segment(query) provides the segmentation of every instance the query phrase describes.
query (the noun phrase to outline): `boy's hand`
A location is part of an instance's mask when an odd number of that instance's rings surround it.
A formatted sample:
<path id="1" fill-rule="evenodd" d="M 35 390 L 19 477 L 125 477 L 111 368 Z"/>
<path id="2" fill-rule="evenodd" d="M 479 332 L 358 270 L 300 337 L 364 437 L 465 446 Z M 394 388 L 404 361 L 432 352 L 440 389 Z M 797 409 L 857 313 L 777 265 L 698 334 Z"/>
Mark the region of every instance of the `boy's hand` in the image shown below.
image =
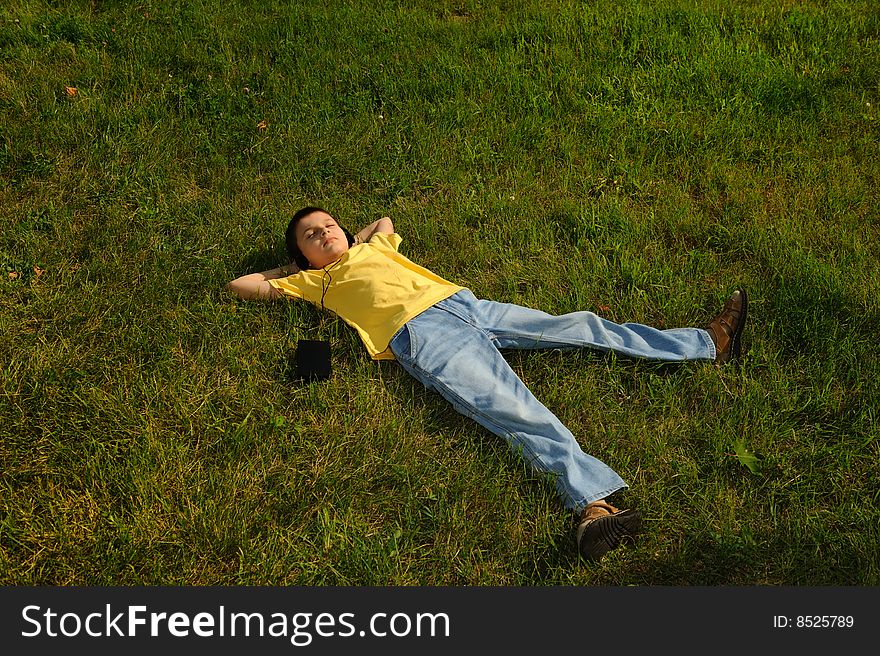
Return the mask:
<path id="1" fill-rule="evenodd" d="M 393 223 L 389 217 L 385 216 L 362 229 L 356 235 L 361 242 L 367 242 L 374 234 L 379 233 L 392 234 L 394 231 Z"/>

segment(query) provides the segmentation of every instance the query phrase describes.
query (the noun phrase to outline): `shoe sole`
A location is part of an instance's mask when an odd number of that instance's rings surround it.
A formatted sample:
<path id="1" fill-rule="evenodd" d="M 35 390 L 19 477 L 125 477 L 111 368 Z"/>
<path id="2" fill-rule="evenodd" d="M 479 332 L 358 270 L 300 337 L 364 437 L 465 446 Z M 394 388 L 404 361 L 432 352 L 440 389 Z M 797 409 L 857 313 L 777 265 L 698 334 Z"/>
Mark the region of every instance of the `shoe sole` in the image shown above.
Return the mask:
<path id="1" fill-rule="evenodd" d="M 741 354 L 741 339 L 744 329 L 748 312 L 748 296 L 745 289 L 740 288 L 739 290 L 742 298 L 741 315 L 736 331 L 732 338 L 731 351 L 731 360 L 738 359 Z"/>
<path id="2" fill-rule="evenodd" d="M 639 531 L 641 524 L 641 516 L 639 512 L 634 510 L 625 510 L 612 515 L 600 517 L 589 524 L 580 538 L 579 551 L 586 560 L 593 561 L 600 559 L 607 552 L 616 548 L 626 541 L 632 541 Z"/>

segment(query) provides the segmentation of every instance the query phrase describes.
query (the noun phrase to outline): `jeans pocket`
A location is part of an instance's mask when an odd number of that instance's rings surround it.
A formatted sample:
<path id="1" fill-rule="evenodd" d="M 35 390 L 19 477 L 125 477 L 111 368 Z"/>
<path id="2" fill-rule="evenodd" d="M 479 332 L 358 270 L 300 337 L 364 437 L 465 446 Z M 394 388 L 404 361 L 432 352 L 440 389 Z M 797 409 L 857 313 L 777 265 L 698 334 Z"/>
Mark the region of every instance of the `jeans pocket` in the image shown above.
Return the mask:
<path id="1" fill-rule="evenodd" d="M 400 361 L 410 362 L 412 360 L 411 345 L 411 339 L 408 326 L 404 324 L 393 337 L 389 345 L 396 359 Z"/>

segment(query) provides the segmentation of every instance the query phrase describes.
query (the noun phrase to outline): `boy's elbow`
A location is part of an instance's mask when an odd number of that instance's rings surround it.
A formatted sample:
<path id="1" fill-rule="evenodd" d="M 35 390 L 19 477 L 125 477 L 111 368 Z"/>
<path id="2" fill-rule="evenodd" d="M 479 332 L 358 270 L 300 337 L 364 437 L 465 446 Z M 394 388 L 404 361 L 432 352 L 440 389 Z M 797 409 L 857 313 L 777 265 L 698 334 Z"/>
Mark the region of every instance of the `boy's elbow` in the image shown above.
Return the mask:
<path id="1" fill-rule="evenodd" d="M 243 298 L 242 293 L 242 289 L 240 285 L 238 280 L 233 280 L 226 284 L 224 288 L 227 292 L 239 298 Z"/>
<path id="2" fill-rule="evenodd" d="M 255 293 L 257 290 L 252 282 L 245 277 L 233 280 L 225 285 L 225 289 L 239 299 L 244 300 L 250 300 L 255 298 Z"/>

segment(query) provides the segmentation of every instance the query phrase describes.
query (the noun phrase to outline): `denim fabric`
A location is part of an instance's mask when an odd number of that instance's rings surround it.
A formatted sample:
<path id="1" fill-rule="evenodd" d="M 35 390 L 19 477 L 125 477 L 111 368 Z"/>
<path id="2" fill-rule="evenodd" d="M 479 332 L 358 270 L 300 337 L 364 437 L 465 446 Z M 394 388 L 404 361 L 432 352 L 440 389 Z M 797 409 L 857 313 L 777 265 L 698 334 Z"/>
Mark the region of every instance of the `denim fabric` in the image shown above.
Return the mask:
<path id="1" fill-rule="evenodd" d="M 511 447 L 538 470 L 552 475 L 565 506 L 574 510 L 628 486 L 618 474 L 598 459 L 583 452 L 573 434 L 527 388 L 500 353 L 498 349 L 549 349 L 588 348 L 619 353 L 629 357 L 669 361 L 715 358 L 715 347 L 706 331 L 695 328 L 661 330 L 638 324 L 615 324 L 589 312 L 578 312 L 557 316 L 519 306 L 478 299 L 468 290 L 463 290 L 436 304 L 409 321 L 396 334 L 389 345 L 400 365 L 415 378 L 447 399 L 458 411 L 507 441 Z"/>

